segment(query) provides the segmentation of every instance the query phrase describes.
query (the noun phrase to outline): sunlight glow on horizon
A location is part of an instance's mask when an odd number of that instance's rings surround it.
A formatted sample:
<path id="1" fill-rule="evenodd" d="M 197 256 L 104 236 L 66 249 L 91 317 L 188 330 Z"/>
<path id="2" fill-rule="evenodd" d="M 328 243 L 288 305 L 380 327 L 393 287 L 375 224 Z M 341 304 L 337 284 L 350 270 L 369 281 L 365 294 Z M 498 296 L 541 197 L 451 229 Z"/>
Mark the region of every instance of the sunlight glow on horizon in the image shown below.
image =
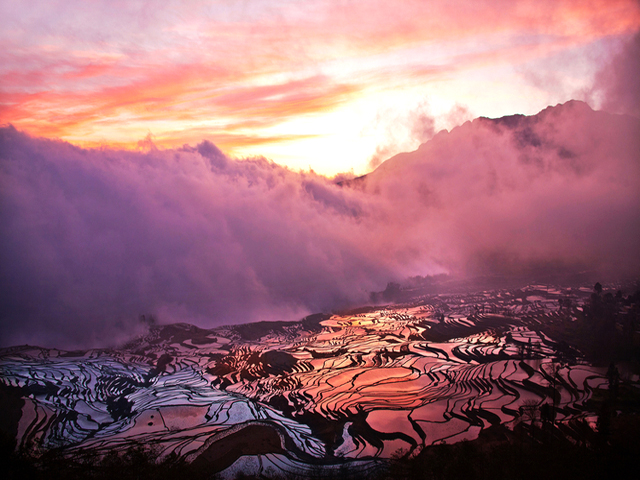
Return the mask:
<path id="1" fill-rule="evenodd" d="M 134 5 L 124 2 L 117 7 L 98 0 L 90 2 L 29 2 L 29 6 L 0 3 L 0 120 L 32 135 L 65 140 L 82 147 L 110 146 L 134 150 L 148 134 L 160 149 L 210 140 L 231 157 L 263 156 L 294 169 L 309 169 L 325 175 L 351 171 L 358 175 L 370 171 L 372 157 L 414 149 L 429 136 L 415 123 L 431 117 L 436 131 L 478 116 L 496 117 L 515 113 L 534 114 L 547 106 L 577 98 L 597 103 L 598 95 L 592 91 L 594 76 L 622 41 L 640 29 L 640 6 L 632 0 L 605 1 L 601 0 L 450 2 L 344 2 L 320 0 L 300 4 L 286 1 L 214 2 L 168 2 L 163 10 L 144 2 Z"/>

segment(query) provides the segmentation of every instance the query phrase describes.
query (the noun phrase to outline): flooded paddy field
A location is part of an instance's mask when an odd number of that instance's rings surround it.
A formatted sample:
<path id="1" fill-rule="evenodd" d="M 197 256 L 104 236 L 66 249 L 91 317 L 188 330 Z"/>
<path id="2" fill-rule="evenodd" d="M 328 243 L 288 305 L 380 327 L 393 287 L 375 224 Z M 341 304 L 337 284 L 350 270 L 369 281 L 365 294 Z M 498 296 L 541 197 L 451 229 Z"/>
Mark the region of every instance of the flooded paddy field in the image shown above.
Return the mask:
<path id="1" fill-rule="evenodd" d="M 583 427 L 597 432 L 600 401 L 620 379 L 636 391 L 639 386 L 635 371 L 590 361 L 580 347 L 554 335 L 563 335 L 585 320 L 583 313 L 590 299 L 588 291 L 533 285 L 522 289 L 425 296 L 405 304 L 368 307 L 348 312 L 312 315 L 299 322 L 269 322 L 205 329 L 186 324 L 153 326 L 147 334 L 118 349 L 67 351 L 25 346 L 1 350 L 0 357 L 3 408 L 12 421 L 7 429 L 15 438 L 16 450 L 36 456 L 53 450 L 69 456 L 88 451 L 99 457 L 141 445 L 152 449 L 161 458 L 178 458 L 229 479 L 241 473 L 314 477 L 336 476 L 346 466 L 362 475 L 378 470 L 390 459 L 413 458 L 431 446 L 474 440 L 493 427 L 509 432 L 550 424 L 574 443 L 590 441 Z"/>

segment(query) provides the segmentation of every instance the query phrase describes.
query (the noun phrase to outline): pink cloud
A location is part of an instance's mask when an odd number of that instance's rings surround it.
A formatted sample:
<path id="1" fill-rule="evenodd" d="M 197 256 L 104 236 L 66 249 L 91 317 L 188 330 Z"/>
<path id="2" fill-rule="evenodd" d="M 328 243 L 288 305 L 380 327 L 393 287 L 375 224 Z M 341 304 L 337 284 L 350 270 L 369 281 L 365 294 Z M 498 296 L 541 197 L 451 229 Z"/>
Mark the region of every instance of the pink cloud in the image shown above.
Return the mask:
<path id="1" fill-rule="evenodd" d="M 268 125 L 307 113 L 322 113 L 338 102 L 346 102 L 369 87 L 380 88 L 404 77 L 440 78 L 453 72 L 499 64 L 516 63 L 604 37 L 627 34 L 640 26 L 640 10 L 637 3 L 629 0 L 603 1 L 568 0 L 535 2 L 412 2 L 306 2 L 304 7 L 283 3 L 257 3 L 248 8 L 233 2 L 220 2 L 212 9 L 208 2 L 190 2 L 186 10 L 175 4 L 159 10 L 146 3 L 113 8 L 111 2 L 86 2 L 61 5 L 44 2 L 27 15 L 5 6 L 0 73 L 4 106 L 3 119 L 37 135 L 72 137 L 82 136 L 90 143 L 104 137 L 98 130 L 100 123 L 124 114 L 144 129 L 144 123 L 162 119 L 168 112 L 187 128 L 191 119 L 215 116 L 233 125 L 240 113 L 274 118 Z M 411 48 L 431 48 L 438 44 L 446 45 L 450 56 L 438 65 L 410 62 L 402 66 L 391 60 Z M 347 83 L 322 72 L 326 61 L 372 58 L 378 56 L 363 73 L 356 69 Z M 107 138 L 112 143 L 135 144 L 137 138 Z M 264 76 L 276 74 L 281 78 L 264 83 Z M 268 91 L 279 92 L 281 99 L 267 97 Z M 266 135 L 256 130 L 255 139 Z M 97 138 L 86 137 L 93 130 Z"/>
<path id="2" fill-rule="evenodd" d="M 121 332 L 132 332 L 131 319 L 144 312 L 158 312 L 165 320 L 228 323 L 254 319 L 297 318 L 305 313 L 347 303 L 355 298 L 366 299 L 366 289 L 376 288 L 394 269 L 392 260 L 386 261 L 361 249 L 357 217 L 364 214 L 365 207 L 355 194 L 314 175 L 294 173 L 262 159 L 238 162 L 227 159 L 211 144 L 203 143 L 194 148 L 141 153 L 112 150 L 82 150 L 65 143 L 30 138 L 10 127 L 2 130 L 2 172 L 3 266 L 3 335 L 16 339 L 21 321 L 51 336 L 57 329 L 62 343 L 95 342 L 118 325 Z"/>
<path id="3" fill-rule="evenodd" d="M 597 73 L 594 89 L 604 95 L 602 107 L 609 111 L 617 113 L 626 113 L 640 117 L 640 74 L 640 30 L 624 43 L 620 51 Z"/>
<path id="4" fill-rule="evenodd" d="M 637 161 L 640 133 L 640 125 L 636 119 L 608 115 L 602 112 L 593 112 L 585 103 L 571 102 L 561 107 L 549 108 L 535 117 L 513 116 L 499 120 L 477 119 L 449 132 L 443 131 L 414 152 L 401 154 L 389 160 L 367 177 L 364 189 L 389 200 L 393 212 L 403 212 L 396 217 L 390 216 L 390 226 L 412 238 L 406 242 L 427 245 L 424 250 L 433 253 L 424 260 L 441 261 L 450 270 L 473 275 L 502 271 L 506 273 L 547 270 L 553 265 L 635 275 L 640 269 L 640 260 L 633 244 L 640 231 L 640 194 L 637 187 L 640 183 L 640 166 Z"/>
<path id="5" fill-rule="evenodd" d="M 0 130 L 0 219 L 3 225 L 0 235 L 0 300 L 2 345 L 26 341 L 69 346 L 96 344 L 136 331 L 138 314 L 152 312 L 164 322 L 186 321 L 205 326 L 268 319 L 296 319 L 307 313 L 366 302 L 370 291 L 381 290 L 391 280 L 446 271 L 463 275 L 542 275 L 586 269 L 615 277 L 640 272 L 637 239 L 640 233 L 640 166 L 637 161 L 640 126 L 637 119 L 592 111 L 586 104 L 574 102 L 545 110 L 535 117 L 512 116 L 497 120 L 479 119 L 435 136 L 416 151 L 395 156 L 353 187 L 340 186 L 316 174 L 293 172 L 263 159 L 239 161 L 228 158 L 210 141 L 167 151 L 147 146 L 145 153 L 110 149 L 84 150 L 63 142 L 32 138 L 8 126 Z"/>

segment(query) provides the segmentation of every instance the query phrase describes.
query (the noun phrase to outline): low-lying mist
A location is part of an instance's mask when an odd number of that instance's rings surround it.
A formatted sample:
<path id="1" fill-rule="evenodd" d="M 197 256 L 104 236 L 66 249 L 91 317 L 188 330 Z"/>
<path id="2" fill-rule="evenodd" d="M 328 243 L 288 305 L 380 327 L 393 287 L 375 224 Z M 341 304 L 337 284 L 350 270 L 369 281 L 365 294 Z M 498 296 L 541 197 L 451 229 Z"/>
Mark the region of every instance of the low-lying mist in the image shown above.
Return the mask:
<path id="1" fill-rule="evenodd" d="M 533 117 L 514 116 L 496 120 L 480 118 L 438 135 L 415 151 L 393 157 L 363 179 L 339 183 L 315 174 L 291 171 L 262 158 L 239 160 L 228 158 L 208 141 L 174 150 L 123 151 L 110 149 L 84 150 L 64 142 L 32 138 L 10 126 L 0 129 L 0 259 L 1 346 L 28 343 L 71 348 L 115 344 L 145 327 L 137 321 L 139 314 L 153 313 L 162 323 L 181 321 L 207 326 L 263 320 L 292 320 L 317 311 L 327 311 L 369 301 L 369 293 L 408 276 L 448 273 L 460 276 L 594 270 L 610 275 L 636 275 L 640 270 L 640 152 L 638 118 L 592 111 L 585 103 L 573 102 L 546 110 Z"/>

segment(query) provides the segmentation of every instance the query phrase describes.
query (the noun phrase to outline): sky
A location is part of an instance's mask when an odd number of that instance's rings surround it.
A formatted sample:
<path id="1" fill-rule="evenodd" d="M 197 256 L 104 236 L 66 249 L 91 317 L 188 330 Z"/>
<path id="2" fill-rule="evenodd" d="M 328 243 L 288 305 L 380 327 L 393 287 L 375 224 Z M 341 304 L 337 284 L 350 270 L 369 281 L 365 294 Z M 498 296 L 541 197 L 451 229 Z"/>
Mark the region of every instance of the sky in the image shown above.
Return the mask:
<path id="1" fill-rule="evenodd" d="M 364 174 L 395 153 L 413 150 L 443 128 L 448 129 L 479 116 L 496 117 L 517 113 L 532 115 L 548 106 L 574 99 L 586 100 L 593 108 L 625 109 L 625 101 L 606 105 L 607 94 L 598 84 L 611 82 L 602 70 L 622 51 L 640 28 L 640 2 L 631 0 L 450 1 L 446 0 L 359 1 L 327 0 L 113 1 L 0 0 L 0 121 L 35 136 L 63 140 L 84 147 L 142 150 L 152 142 L 158 148 L 175 148 L 210 141 L 232 158 L 263 156 L 279 164 L 328 175 L 344 172 Z"/>

